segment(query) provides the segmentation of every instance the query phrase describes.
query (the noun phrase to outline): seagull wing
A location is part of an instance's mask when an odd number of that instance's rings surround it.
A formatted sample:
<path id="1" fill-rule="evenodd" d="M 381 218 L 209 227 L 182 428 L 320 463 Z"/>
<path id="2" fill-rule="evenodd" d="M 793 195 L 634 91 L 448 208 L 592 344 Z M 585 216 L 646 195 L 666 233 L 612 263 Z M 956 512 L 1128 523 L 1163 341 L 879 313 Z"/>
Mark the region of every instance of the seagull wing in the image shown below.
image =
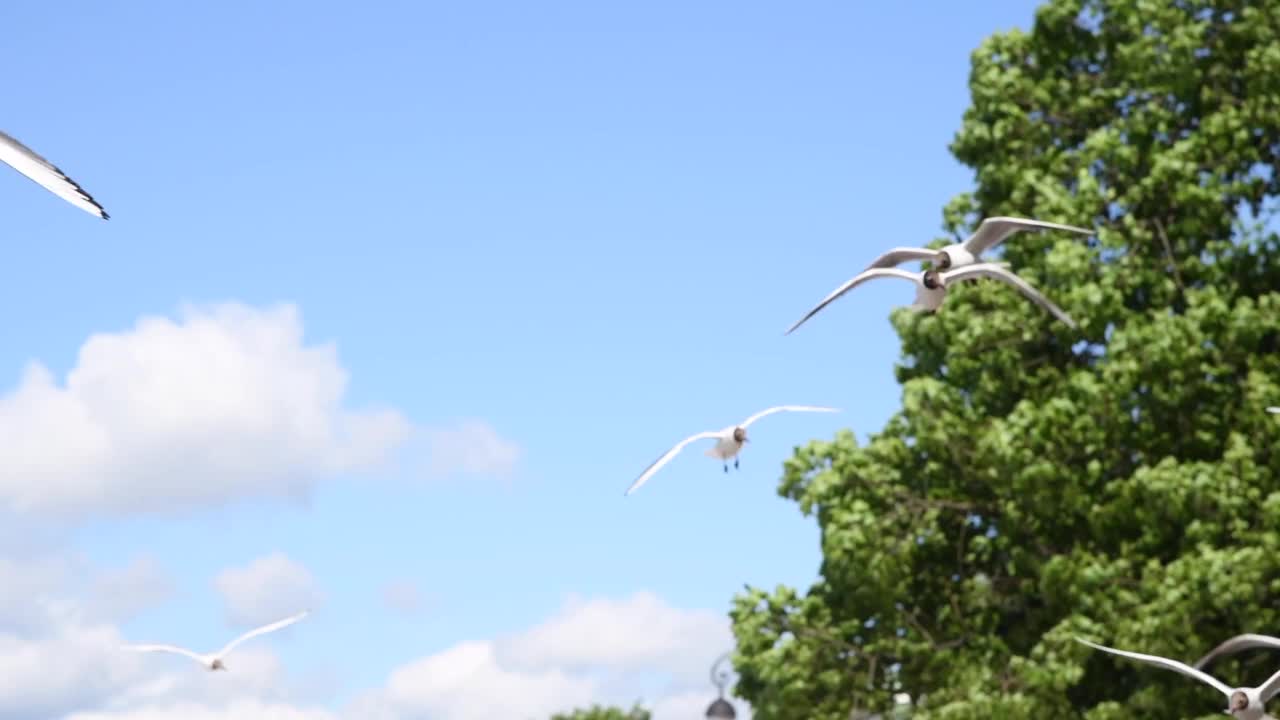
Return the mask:
<path id="1" fill-rule="evenodd" d="M 1009 217 L 989 217 L 982 221 L 977 230 L 964 243 L 964 247 L 976 257 L 981 253 L 1005 240 L 1009 236 L 1021 231 L 1038 230 L 1058 230 L 1090 235 L 1094 234 L 1093 230 L 1072 226 L 1030 219 Z"/>
<path id="2" fill-rule="evenodd" d="M 1196 679 L 1211 686 L 1229 697 L 1233 690 L 1220 681 L 1204 672 L 1177 661 L 1161 657 L 1114 649 L 1089 642 L 1077 637 L 1076 641 L 1098 650 L 1159 666 L 1179 673 L 1185 676 Z"/>
<path id="3" fill-rule="evenodd" d="M 857 275 L 839 287 L 812 309 L 800 320 L 784 333 L 789 334 L 810 318 L 829 304 L 858 285 L 868 280 L 883 277 L 895 277 L 907 280 L 918 284 L 920 280 L 920 273 L 903 270 L 896 268 L 870 268 Z"/>
<path id="4" fill-rule="evenodd" d="M 1280 406 L 1275 407 L 1268 407 L 1267 410 L 1268 413 L 1276 414 L 1280 414 Z"/>
<path id="5" fill-rule="evenodd" d="M 9 165 L 22 174 L 65 200 L 89 213 L 108 220 L 109 215 L 96 200 L 57 167 L 25 145 L 7 134 L 0 132 L 0 160 Z"/>
<path id="6" fill-rule="evenodd" d="M 205 664 L 205 658 L 198 654 L 187 649 L 169 645 L 147 644 L 140 645 L 125 645 L 122 649 L 138 652 L 164 652 L 182 655 L 190 658 L 201 664 Z"/>
<path id="7" fill-rule="evenodd" d="M 684 447 L 693 442 L 704 439 L 717 439 L 721 437 L 720 432 L 710 431 L 705 431 L 689 437 L 679 442 L 646 468 L 627 490 L 623 495 L 629 495 L 636 491 L 652 476 L 679 453 Z"/>
<path id="8" fill-rule="evenodd" d="M 227 644 L 222 650 L 217 653 L 218 658 L 225 656 L 229 653 L 236 647 L 246 641 L 254 637 L 275 631 L 297 622 L 308 615 L 309 611 L 305 610 L 290 617 L 258 628 L 250 631 L 244 634 Z"/>
<path id="9" fill-rule="evenodd" d="M 835 408 L 819 406 L 787 405 L 773 407 L 756 413 L 749 417 L 740 424 L 740 427 L 746 428 L 756 421 L 766 416 L 780 412 L 788 411 L 791 412 L 839 412 L 839 409 Z"/>
<path id="10" fill-rule="evenodd" d="M 1201 658 L 1194 665 L 1195 669 L 1202 669 L 1219 656 L 1232 654 L 1256 648 L 1263 648 L 1280 649 L 1280 638 L 1265 635 L 1253 634 L 1240 634 L 1223 642 Z"/>
<path id="11" fill-rule="evenodd" d="M 938 251 L 925 248 L 898 247 L 885 252 L 870 263 L 866 269 L 888 267 L 893 267 L 905 262 L 917 260 L 930 260 L 937 256 Z"/>
<path id="12" fill-rule="evenodd" d="M 1280 689 L 1280 671 L 1277 671 L 1264 683 L 1258 688 L 1259 697 L 1261 702 L 1265 703 L 1271 699 Z"/>
<path id="13" fill-rule="evenodd" d="M 1008 269 L 998 264 L 982 262 L 965 266 L 944 272 L 941 276 L 944 285 L 953 281 L 970 280 L 985 277 L 1003 281 L 1015 287 L 1025 296 L 1052 314 L 1073 329 L 1077 327 L 1076 323 L 1060 308 L 1045 297 L 1027 282 Z"/>

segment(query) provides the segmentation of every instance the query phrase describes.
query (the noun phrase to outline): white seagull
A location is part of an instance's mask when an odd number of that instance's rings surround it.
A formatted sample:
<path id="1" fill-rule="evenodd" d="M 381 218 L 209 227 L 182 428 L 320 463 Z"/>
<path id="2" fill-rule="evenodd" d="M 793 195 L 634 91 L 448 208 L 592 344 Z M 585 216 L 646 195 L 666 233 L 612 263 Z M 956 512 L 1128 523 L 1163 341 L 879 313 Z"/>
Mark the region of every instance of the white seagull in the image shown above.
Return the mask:
<path id="1" fill-rule="evenodd" d="M 1258 648 L 1280 649 L 1280 638 L 1257 634 L 1241 634 L 1226 640 L 1198 660 L 1193 666 L 1197 669 L 1202 669 L 1218 657 Z"/>
<path id="2" fill-rule="evenodd" d="M 836 408 L 816 406 L 786 405 L 773 407 L 756 413 L 737 425 L 730 426 L 720 430 L 701 432 L 682 440 L 651 464 L 632 484 L 623 495 L 629 495 L 638 489 L 651 477 L 689 444 L 702 439 L 713 439 L 718 441 L 704 454 L 721 459 L 724 463 L 724 471 L 728 473 L 728 460 L 733 458 L 735 469 L 739 465 L 737 457 L 744 444 L 749 441 L 745 429 L 756 421 L 766 416 L 783 411 L 800 412 L 839 412 Z"/>
<path id="3" fill-rule="evenodd" d="M 863 282 L 876 278 L 891 277 L 912 281 L 916 286 L 916 299 L 912 306 L 914 310 L 932 312 L 938 310 L 945 298 L 947 286 L 953 282 L 990 278 L 1002 281 L 1011 285 L 1073 329 L 1077 327 L 1074 321 L 1062 310 L 1016 274 L 999 264 L 983 262 L 971 264 L 943 272 L 932 270 L 922 272 L 912 272 L 896 268 L 869 268 L 837 288 L 784 333 L 789 334 L 826 306 Z"/>
<path id="4" fill-rule="evenodd" d="M 1264 684 L 1254 688 L 1244 687 L 1232 688 L 1204 672 L 1180 662 L 1161 657 L 1119 650 L 1095 644 L 1077 637 L 1078 642 L 1102 651 L 1159 666 L 1198 680 L 1213 687 L 1223 693 L 1228 698 L 1229 706 L 1224 712 L 1240 720 L 1275 720 L 1265 713 L 1265 703 L 1273 697 L 1280 689 L 1280 671 L 1275 672 Z"/>
<path id="5" fill-rule="evenodd" d="M 905 262 L 917 260 L 932 260 L 940 271 L 980 262 L 981 253 L 1000 243 L 1013 234 L 1024 231 L 1043 230 L 1058 230 L 1090 235 L 1095 231 L 1083 228 L 1037 220 L 1002 216 L 985 218 L 972 235 L 961 243 L 955 243 L 938 250 L 924 248 L 900 247 L 889 250 L 874 260 L 867 268 L 893 267 Z"/>
<path id="6" fill-rule="evenodd" d="M 1266 409 L 1268 413 L 1275 414 L 1280 414 L 1280 406 L 1273 406 Z"/>
<path id="7" fill-rule="evenodd" d="M 0 160 L 56 195 L 91 214 L 106 220 L 109 216 L 102 206 L 86 191 L 56 166 L 16 139 L 4 132 L 0 132 Z"/>
<path id="8" fill-rule="evenodd" d="M 199 654 L 184 648 L 168 645 L 126 645 L 123 649 L 140 652 L 167 652 L 183 655 L 192 659 L 204 666 L 211 671 L 228 670 L 222 661 L 235 647 L 254 637 L 275 631 L 297 622 L 310 613 L 305 610 L 294 616 L 254 629 L 233 640 L 216 653 L 204 654 Z"/>

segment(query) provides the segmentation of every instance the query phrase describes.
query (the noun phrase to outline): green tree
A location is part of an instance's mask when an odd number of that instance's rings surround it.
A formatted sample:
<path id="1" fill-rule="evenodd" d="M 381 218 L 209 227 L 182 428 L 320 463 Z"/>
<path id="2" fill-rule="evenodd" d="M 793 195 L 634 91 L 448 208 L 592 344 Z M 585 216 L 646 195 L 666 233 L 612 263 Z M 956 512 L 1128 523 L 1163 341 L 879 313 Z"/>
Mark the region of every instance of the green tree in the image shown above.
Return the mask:
<path id="1" fill-rule="evenodd" d="M 975 187 L 944 208 L 944 228 L 958 238 L 982 216 L 1019 215 L 1099 228 L 1095 239 L 1024 233 L 1005 244 L 1004 258 L 1082 324 L 1075 332 L 1001 285 L 960 286 L 936 316 L 895 311 L 892 320 L 902 342 L 902 409 L 862 447 L 849 432 L 808 445 L 787 461 L 779 490 L 819 523 L 823 554 L 818 580 L 807 590 L 748 588 L 734 599 L 737 689 L 760 720 L 845 720 L 855 708 L 889 711 L 895 690 L 912 693 L 916 719 L 1220 717 L 1226 702 L 1216 691 L 1172 673 L 1099 653 L 1072 641 L 1075 635 L 1123 648 L 1192 660 L 1234 632 L 1280 632 L 1280 420 L 1262 410 L 1280 399 L 1280 239 L 1267 225 L 1280 190 L 1280 0 L 1052 0 L 1038 9 L 1033 29 L 989 36 L 971 56 L 971 105 L 950 150 L 975 171 Z M 1212 668 L 1229 683 L 1258 683 L 1275 670 L 1279 657 L 1254 654 Z"/>
<path id="2" fill-rule="evenodd" d="M 638 704 L 628 711 L 620 708 L 595 705 L 587 709 L 576 709 L 569 713 L 553 715 L 551 720 L 650 720 L 652 713 L 643 709 Z"/>

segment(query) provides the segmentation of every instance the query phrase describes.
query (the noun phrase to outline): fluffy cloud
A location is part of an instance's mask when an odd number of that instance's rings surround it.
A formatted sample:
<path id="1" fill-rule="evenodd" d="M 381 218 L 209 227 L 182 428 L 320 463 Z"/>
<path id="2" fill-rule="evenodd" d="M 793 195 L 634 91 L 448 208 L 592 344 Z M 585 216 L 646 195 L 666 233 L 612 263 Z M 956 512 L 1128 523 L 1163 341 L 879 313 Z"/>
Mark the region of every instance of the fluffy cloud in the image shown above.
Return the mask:
<path id="1" fill-rule="evenodd" d="M 682 682 L 706 684 L 709 664 L 733 643 L 727 615 L 705 610 L 684 610 L 670 606 L 653 593 L 640 592 L 623 599 L 569 597 L 559 612 L 547 621 L 516 636 L 500 641 L 498 651 L 504 662 L 519 668 L 531 668 L 549 665 L 576 670 L 599 668 L 624 671 L 658 669 L 675 674 Z"/>
<path id="2" fill-rule="evenodd" d="M 223 598 L 229 623 L 242 626 L 258 626 L 279 620 L 302 610 L 316 608 L 322 600 L 322 595 L 311 572 L 279 551 L 254 560 L 244 567 L 226 569 L 215 578 L 214 585 Z"/>
<path id="3" fill-rule="evenodd" d="M 720 613 L 671 607 L 653 594 L 641 592 L 624 599 L 571 597 L 554 617 L 526 631 L 495 640 L 464 642 L 395 670 L 385 688 L 361 699 L 351 708 L 350 718 L 385 720 L 422 720 L 433 718 L 472 720 L 511 716 L 536 718 L 598 702 L 629 706 L 641 695 L 657 720 L 677 720 L 701 716 L 714 694 L 706 676 L 711 664 L 732 642 L 727 619 Z M 741 718 L 751 717 L 745 703 L 736 702 Z"/>
<path id="4" fill-rule="evenodd" d="M 422 610 L 425 603 L 425 599 L 417 584 L 408 580 L 398 580 L 390 582 L 383 587 L 381 593 L 383 602 L 388 608 L 397 612 L 408 615 L 416 614 Z"/>
<path id="5" fill-rule="evenodd" d="M 510 476 L 520 458 L 521 452 L 518 446 L 504 439 L 489 424 L 476 420 L 466 420 L 451 428 L 433 428 L 425 431 L 428 456 L 428 472 L 434 476 L 448 476 L 464 474 L 493 476 L 503 478 Z"/>
<path id="6" fill-rule="evenodd" d="M 115 621 L 126 620 L 171 598 L 174 593 L 174 587 L 170 578 L 152 557 L 139 557 L 123 568 L 106 570 L 99 574 L 93 583 L 92 595 L 96 614 L 103 618 Z"/>
<path id="7" fill-rule="evenodd" d="M 192 702 L 177 702 L 153 705 L 141 708 L 108 712 L 74 713 L 65 720 L 173 720 L 178 717 L 184 720 L 243 720 L 250 718 L 257 720 L 337 720 L 337 716 L 324 709 L 305 709 L 286 704 L 266 702 L 255 699 L 240 699 L 216 708 Z"/>
<path id="8" fill-rule="evenodd" d="M 349 410 L 342 403 L 348 379 L 331 344 L 306 345 L 297 309 L 285 306 L 259 310 L 236 303 L 207 307 L 186 307 L 178 320 L 144 316 L 129 332 L 93 334 L 81 347 L 76 365 L 60 384 L 43 365 L 31 363 L 16 389 L 0 397 L 0 505 L 16 511 L 71 514 L 179 509 L 226 502 L 247 496 L 304 496 L 319 478 L 366 469 L 385 461 L 412 431 L 406 419 L 392 409 Z"/>

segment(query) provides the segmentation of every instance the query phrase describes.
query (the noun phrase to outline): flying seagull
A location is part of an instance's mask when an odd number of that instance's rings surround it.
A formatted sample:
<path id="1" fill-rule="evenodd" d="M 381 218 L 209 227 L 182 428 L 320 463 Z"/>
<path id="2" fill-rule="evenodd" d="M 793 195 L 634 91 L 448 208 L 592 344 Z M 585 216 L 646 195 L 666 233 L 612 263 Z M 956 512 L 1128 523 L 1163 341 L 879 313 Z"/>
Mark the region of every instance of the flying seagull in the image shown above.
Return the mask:
<path id="1" fill-rule="evenodd" d="M 9 165 L 22 174 L 73 205 L 105 220 L 110 216 L 99 203 L 77 183 L 56 166 L 16 139 L 4 132 L 0 132 L 0 160 Z"/>
<path id="2" fill-rule="evenodd" d="M 210 671 L 227 670 L 223 662 L 223 658 L 239 645 L 254 637 L 275 631 L 297 622 L 308 615 L 309 611 L 304 611 L 285 619 L 252 630 L 242 635 L 229 643 L 218 652 L 204 655 L 182 648 L 168 645 L 126 645 L 123 649 L 140 652 L 167 652 L 183 655 L 192 659 L 204 666 Z"/>
<path id="3" fill-rule="evenodd" d="M 623 495 L 629 495 L 637 490 L 652 476 L 679 453 L 686 446 L 701 439 L 714 439 L 717 443 L 706 451 L 705 455 L 721 459 L 724 464 L 724 471 L 728 473 L 728 459 L 734 459 L 734 469 L 738 468 L 738 455 L 745 443 L 750 441 L 746 433 L 746 428 L 759 419 L 772 414 L 785 411 L 798 412 L 839 412 L 836 408 L 813 406 L 788 405 L 772 407 L 754 414 L 738 425 L 730 426 L 720 430 L 701 432 L 682 440 L 651 464 L 632 484 Z"/>
<path id="4" fill-rule="evenodd" d="M 1265 635 L 1253 634 L 1241 634 L 1226 640 L 1198 660 L 1193 666 L 1197 669 L 1202 669 L 1218 657 L 1225 655 L 1229 655 L 1248 650 L 1260 648 L 1280 649 L 1280 638 Z"/>
<path id="5" fill-rule="evenodd" d="M 985 262 L 972 264 L 942 272 L 936 271 L 912 272 L 896 268 L 871 268 L 862 272 L 836 289 L 784 333 L 789 334 L 829 304 L 863 282 L 876 278 L 893 277 L 911 281 L 916 285 L 916 300 L 911 307 L 916 310 L 931 312 L 938 310 L 946 296 L 947 286 L 953 282 L 976 279 L 985 277 L 1002 281 L 1011 285 L 1073 329 L 1077 327 L 1074 321 L 1062 310 L 1046 298 L 1028 283 L 1008 269 L 998 264 Z"/>
<path id="6" fill-rule="evenodd" d="M 1228 698 L 1229 706 L 1224 712 L 1240 720 L 1275 720 L 1265 713 L 1265 703 L 1275 695 L 1280 688 L 1280 671 L 1276 672 L 1264 683 L 1257 687 L 1230 688 L 1219 680 L 1202 671 L 1177 661 L 1161 657 L 1114 649 L 1092 643 L 1077 637 L 1077 641 L 1098 650 L 1159 666 L 1198 680 L 1213 687 L 1223 693 Z"/>
<path id="7" fill-rule="evenodd" d="M 1268 413 L 1276 414 L 1280 414 L 1280 406 L 1274 406 L 1272 407 L 1268 407 L 1267 410 Z"/>
<path id="8" fill-rule="evenodd" d="M 1043 230 L 1058 230 L 1092 235 L 1094 231 L 1083 228 L 1031 219 L 1008 217 L 989 217 L 982 221 L 977 230 L 962 243 L 955 243 L 938 250 L 924 248 L 900 247 L 889 250 L 874 260 L 867 268 L 893 267 L 905 262 L 917 260 L 931 260 L 940 271 L 981 262 L 981 253 L 1000 243 L 1013 234 L 1024 231 Z"/>

